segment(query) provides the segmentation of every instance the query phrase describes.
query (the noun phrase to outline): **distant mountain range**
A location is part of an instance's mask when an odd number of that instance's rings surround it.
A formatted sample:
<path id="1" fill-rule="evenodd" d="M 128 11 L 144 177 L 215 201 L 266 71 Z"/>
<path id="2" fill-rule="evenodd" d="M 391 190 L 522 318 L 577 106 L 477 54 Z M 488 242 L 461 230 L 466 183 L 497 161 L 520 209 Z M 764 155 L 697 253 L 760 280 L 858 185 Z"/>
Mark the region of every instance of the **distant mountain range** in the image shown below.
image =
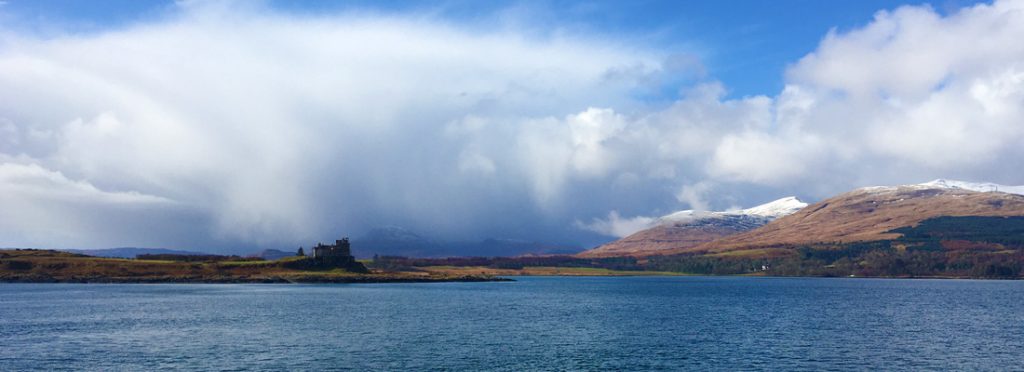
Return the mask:
<path id="1" fill-rule="evenodd" d="M 984 216 L 1000 217 L 1024 216 L 1024 186 L 1008 186 L 989 183 L 975 183 L 941 179 L 925 183 L 909 185 L 865 187 L 842 194 L 808 206 L 791 197 L 743 211 L 699 213 L 691 211 L 678 212 L 661 218 L 665 222 L 655 227 L 578 254 L 579 257 L 645 256 L 684 254 L 719 254 L 725 252 L 763 250 L 767 248 L 789 248 L 808 245 L 880 241 L 898 238 L 900 234 L 892 230 L 916 226 L 923 221 L 939 217 Z M 770 210 L 775 212 L 761 215 L 749 211 Z M 677 215 L 684 217 L 677 220 L 670 218 Z"/>
<path id="2" fill-rule="evenodd" d="M 118 258 L 134 258 L 138 255 L 143 254 L 174 254 L 185 255 L 208 254 L 201 252 L 156 248 L 120 247 L 121 248 L 98 249 L 64 249 L 60 251 L 97 257 Z"/>
<path id="3" fill-rule="evenodd" d="M 372 229 L 366 234 L 352 240 L 352 251 L 357 258 L 368 258 L 378 255 L 433 258 L 442 257 L 484 257 L 534 255 L 572 255 L 584 250 L 580 246 L 552 244 L 522 240 L 504 239 L 486 239 L 478 241 L 443 241 L 428 239 L 412 231 L 397 226 L 388 226 Z M 183 255 L 212 254 L 207 252 L 203 252 L 157 248 L 121 247 L 105 249 L 62 249 L 66 252 L 98 257 L 119 258 L 133 258 L 141 254 L 178 254 Z M 296 250 L 265 249 L 261 251 L 245 255 L 251 257 L 258 257 L 268 260 L 273 260 L 296 255 Z M 305 246 L 306 254 L 311 254 L 311 246 Z"/>
<path id="4" fill-rule="evenodd" d="M 394 226 L 386 226 L 372 229 L 364 235 L 352 240 L 352 253 L 358 257 L 368 258 L 377 255 L 416 257 L 441 257 L 474 256 L 482 257 L 497 256 L 572 254 L 580 252 L 584 249 L 578 246 L 553 244 L 521 240 L 491 238 L 478 241 L 440 241 L 427 238 L 405 228 Z"/>
<path id="5" fill-rule="evenodd" d="M 277 260 L 283 258 L 295 256 L 297 255 L 297 251 L 283 251 L 275 249 L 266 249 L 255 254 L 249 255 L 249 257 L 257 257 L 261 258 L 265 260 Z"/>

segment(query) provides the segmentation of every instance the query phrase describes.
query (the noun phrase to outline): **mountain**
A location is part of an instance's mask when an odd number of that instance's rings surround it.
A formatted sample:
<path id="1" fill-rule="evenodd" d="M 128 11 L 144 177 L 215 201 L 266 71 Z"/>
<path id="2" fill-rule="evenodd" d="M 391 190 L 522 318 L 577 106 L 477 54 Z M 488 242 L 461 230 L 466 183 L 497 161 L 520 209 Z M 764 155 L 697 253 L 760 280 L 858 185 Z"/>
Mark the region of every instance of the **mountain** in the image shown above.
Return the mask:
<path id="1" fill-rule="evenodd" d="M 444 241 L 431 239 L 404 228 L 396 226 L 386 226 L 372 229 L 364 235 L 352 240 L 352 247 L 353 253 L 356 257 L 367 258 L 375 255 L 388 256 L 397 256 L 431 258 L 444 257 L 466 257 L 470 256 L 481 257 L 531 255 L 572 254 L 579 252 L 581 248 L 574 246 L 555 244 L 521 240 L 489 238 L 478 241 Z"/>
<path id="2" fill-rule="evenodd" d="M 671 251 L 688 249 L 728 236 L 756 229 L 778 218 L 794 213 L 808 205 L 794 197 L 786 197 L 756 207 L 735 211 L 707 212 L 688 210 L 676 212 L 659 218 L 656 226 L 633 234 L 621 239 L 578 254 L 577 257 L 590 258 L 624 256 L 647 256 Z"/>
<path id="3" fill-rule="evenodd" d="M 248 257 L 258 257 L 268 261 L 277 260 L 283 258 L 296 256 L 297 251 L 288 252 L 275 249 L 266 249 Z"/>
<path id="4" fill-rule="evenodd" d="M 372 229 L 362 236 L 352 240 L 352 253 L 358 257 L 371 257 L 375 255 L 422 257 L 429 257 L 443 248 L 433 241 L 405 228 L 394 226 L 384 226 Z"/>
<path id="5" fill-rule="evenodd" d="M 995 217 L 1024 216 L 1024 187 L 945 180 L 939 180 L 912 185 L 864 187 L 821 201 L 790 215 L 779 218 L 757 229 L 729 236 L 696 246 L 672 249 L 667 253 L 705 253 L 773 247 L 833 243 L 867 242 L 894 239 L 901 236 L 895 229 L 915 226 L 923 221 L 940 217 L 988 216 Z"/>
<path id="6" fill-rule="evenodd" d="M 580 252 L 583 248 L 573 245 L 566 245 L 514 239 L 501 239 L 490 238 L 479 241 L 461 242 L 451 242 L 444 245 L 448 252 L 447 256 L 463 256 L 496 257 L 553 255 L 572 255 Z"/>
<path id="7" fill-rule="evenodd" d="M 178 250 L 157 248 L 119 247 L 121 248 L 97 249 L 90 249 L 86 250 L 78 249 L 66 249 L 62 251 L 96 257 L 117 258 L 134 258 L 138 255 L 143 254 L 169 254 L 188 255 L 207 254 L 199 252 Z"/>

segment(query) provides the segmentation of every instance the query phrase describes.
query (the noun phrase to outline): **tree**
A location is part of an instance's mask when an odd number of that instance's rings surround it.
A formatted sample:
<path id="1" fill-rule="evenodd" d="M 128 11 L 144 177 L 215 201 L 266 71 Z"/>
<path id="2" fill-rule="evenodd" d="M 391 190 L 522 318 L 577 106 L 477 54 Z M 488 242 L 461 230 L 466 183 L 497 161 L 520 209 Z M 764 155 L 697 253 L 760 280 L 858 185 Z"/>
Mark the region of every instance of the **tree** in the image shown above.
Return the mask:
<path id="1" fill-rule="evenodd" d="M 296 256 L 305 256 L 305 255 L 303 247 L 300 247 L 297 252 Z"/>

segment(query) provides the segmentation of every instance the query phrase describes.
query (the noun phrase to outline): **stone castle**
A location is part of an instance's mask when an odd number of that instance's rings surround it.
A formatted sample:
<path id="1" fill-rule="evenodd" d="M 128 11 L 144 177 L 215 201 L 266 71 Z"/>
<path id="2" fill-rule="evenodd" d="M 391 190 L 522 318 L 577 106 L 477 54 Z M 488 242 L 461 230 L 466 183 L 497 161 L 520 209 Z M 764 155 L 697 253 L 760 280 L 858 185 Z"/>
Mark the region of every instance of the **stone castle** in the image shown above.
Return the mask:
<path id="1" fill-rule="evenodd" d="M 336 241 L 336 245 L 327 245 L 320 243 L 313 247 L 312 252 L 312 257 L 315 259 L 325 260 L 332 259 L 344 259 L 355 260 L 351 254 L 351 249 L 349 240 L 347 237 Z"/>
<path id="2" fill-rule="evenodd" d="M 349 271 L 363 273 L 368 272 L 367 268 L 353 257 L 351 253 L 351 247 L 348 237 L 335 241 L 334 245 L 318 243 L 312 248 L 310 259 L 303 264 L 311 268 L 342 268 Z"/>

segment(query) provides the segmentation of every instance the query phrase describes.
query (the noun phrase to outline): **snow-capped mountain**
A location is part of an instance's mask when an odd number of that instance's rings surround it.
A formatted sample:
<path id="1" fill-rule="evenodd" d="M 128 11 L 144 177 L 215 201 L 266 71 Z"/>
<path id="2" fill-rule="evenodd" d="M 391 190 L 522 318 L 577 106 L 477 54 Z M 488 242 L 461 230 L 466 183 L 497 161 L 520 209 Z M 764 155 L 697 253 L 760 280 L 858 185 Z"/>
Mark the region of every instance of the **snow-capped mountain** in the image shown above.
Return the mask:
<path id="1" fill-rule="evenodd" d="M 780 217 L 794 213 L 808 205 L 794 197 L 787 197 L 747 209 L 714 212 L 687 210 L 676 212 L 659 218 L 653 227 L 638 232 L 621 239 L 581 253 L 577 256 L 584 257 L 632 256 L 646 256 L 660 253 L 661 251 L 691 247 L 712 241 L 716 239 L 758 228 Z"/>
<path id="2" fill-rule="evenodd" d="M 826 199 L 809 206 L 793 198 L 785 198 L 759 206 L 742 210 L 719 212 L 681 211 L 662 217 L 659 225 L 580 254 L 584 257 L 638 256 L 681 254 L 693 254 L 763 248 L 793 247 L 827 243 L 877 241 L 898 238 L 894 229 L 915 225 L 930 218 L 943 217 L 985 216 L 990 217 L 1024 216 L 1024 186 L 1009 186 L 990 183 L 939 179 L 925 183 L 905 185 L 864 187 Z"/>
<path id="3" fill-rule="evenodd" d="M 934 181 L 919 184 L 862 188 L 821 201 L 793 214 L 776 220 L 756 230 L 729 236 L 689 250 L 676 250 L 671 253 L 713 252 L 750 249 L 763 247 L 802 246 L 824 243 L 878 241 L 897 238 L 900 234 L 891 232 L 898 228 L 914 226 L 927 219 L 941 217 L 968 217 L 975 216 L 998 217 L 1024 216 L 1024 187 L 938 179 Z"/>

